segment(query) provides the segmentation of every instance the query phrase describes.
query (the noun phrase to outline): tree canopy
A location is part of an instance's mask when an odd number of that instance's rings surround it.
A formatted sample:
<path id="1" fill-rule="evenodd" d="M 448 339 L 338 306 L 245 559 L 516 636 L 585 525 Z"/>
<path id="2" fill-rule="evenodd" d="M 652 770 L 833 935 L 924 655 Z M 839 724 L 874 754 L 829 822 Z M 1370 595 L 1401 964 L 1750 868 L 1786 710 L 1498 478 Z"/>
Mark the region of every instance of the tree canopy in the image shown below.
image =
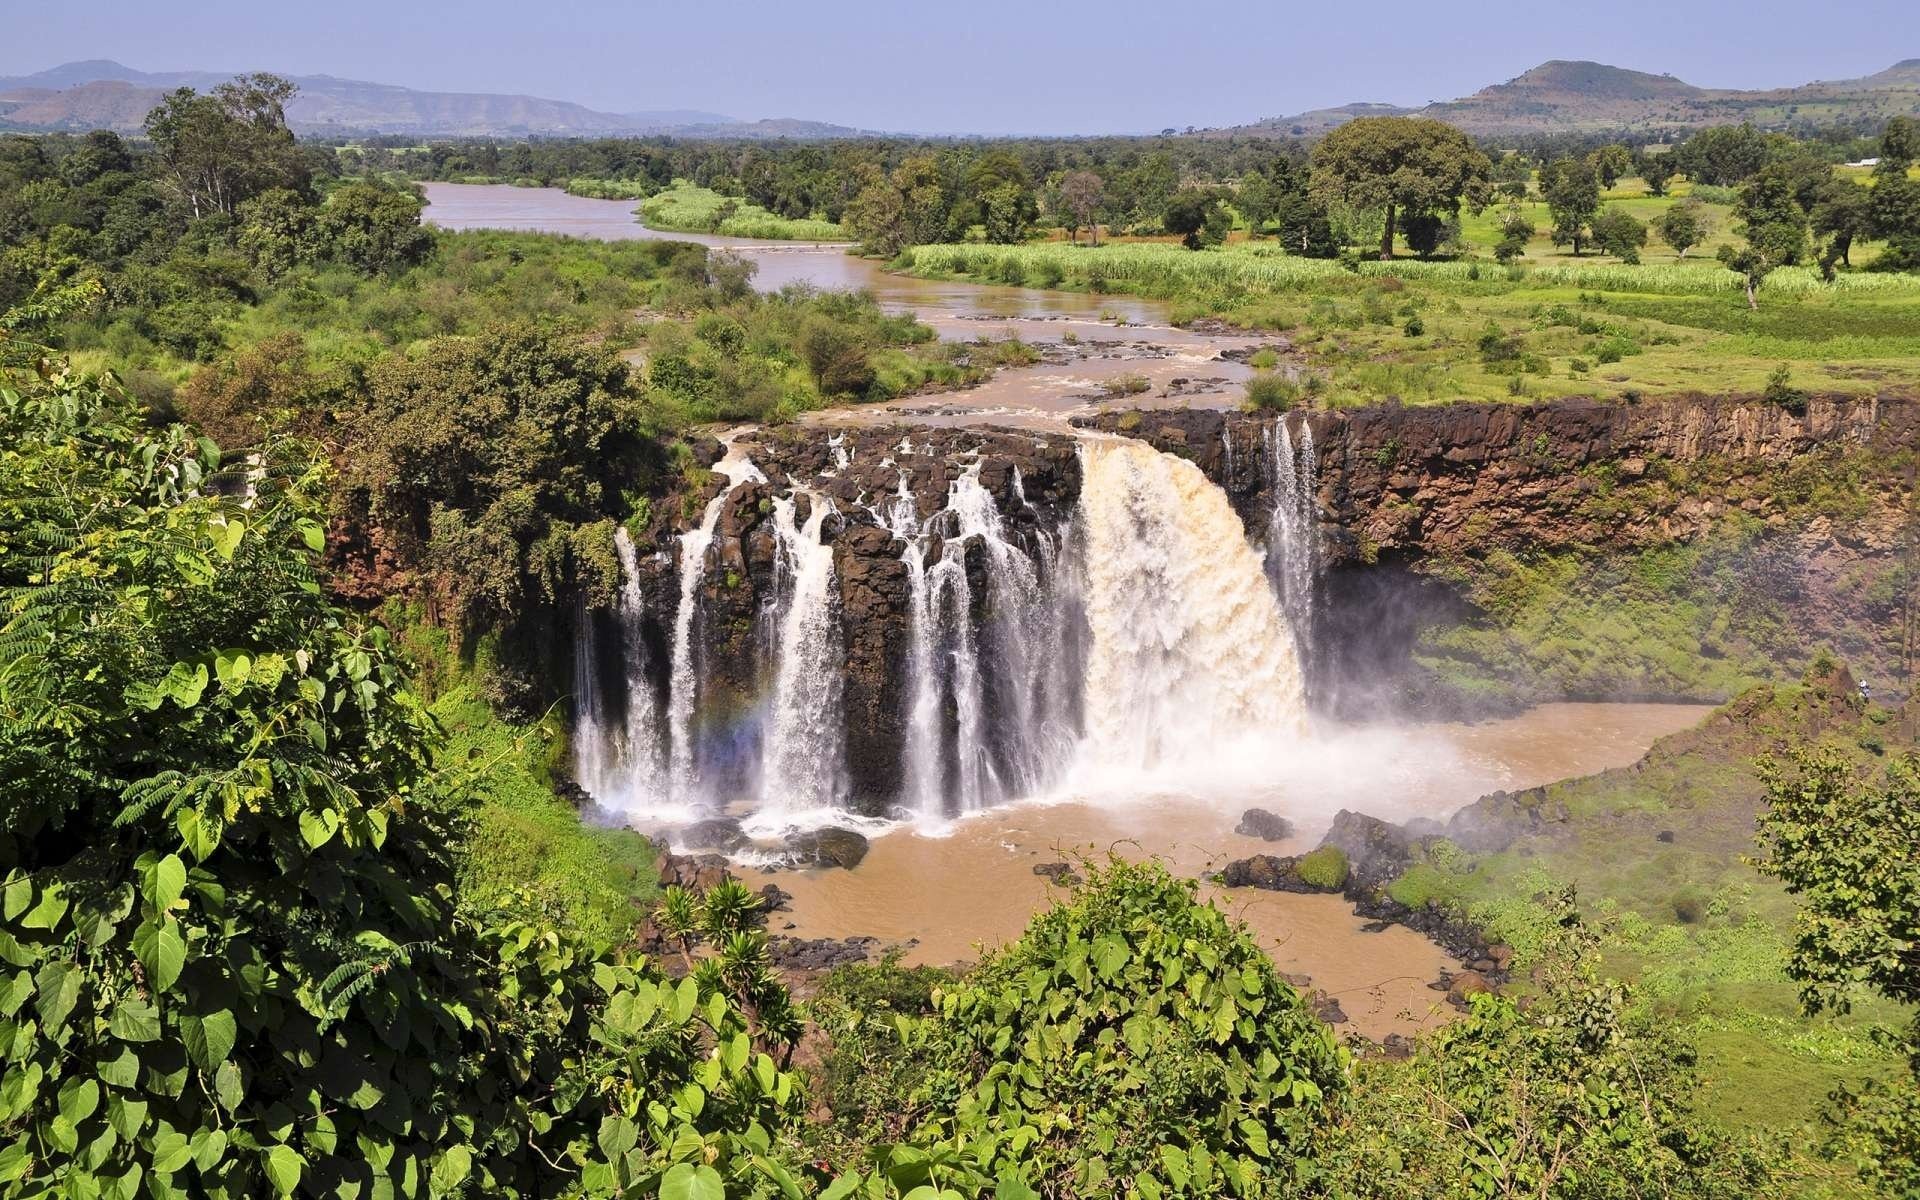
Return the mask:
<path id="1" fill-rule="evenodd" d="M 1380 258 L 1391 258 L 1399 214 L 1452 217 L 1465 205 L 1475 212 L 1487 202 L 1492 168 L 1488 158 L 1459 130 L 1429 118 L 1365 117 L 1345 123 L 1329 134 L 1313 151 L 1312 187 L 1323 202 L 1338 202 L 1360 208 L 1385 209 Z"/>

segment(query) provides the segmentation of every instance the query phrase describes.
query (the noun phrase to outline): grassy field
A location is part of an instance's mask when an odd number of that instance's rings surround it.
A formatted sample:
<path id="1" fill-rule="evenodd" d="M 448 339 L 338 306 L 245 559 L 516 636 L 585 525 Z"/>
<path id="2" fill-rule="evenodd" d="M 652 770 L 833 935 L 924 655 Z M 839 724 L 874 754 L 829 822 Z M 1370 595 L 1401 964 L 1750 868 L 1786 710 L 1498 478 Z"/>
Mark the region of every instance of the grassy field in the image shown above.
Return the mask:
<path id="1" fill-rule="evenodd" d="M 840 225 L 826 220 L 782 218 L 759 206 L 677 179 L 672 187 L 644 200 L 637 211 L 648 226 L 665 231 L 707 233 L 746 238 L 809 241 L 844 241 L 847 237 Z"/>
<path id="2" fill-rule="evenodd" d="M 1516 948 L 1521 966 L 1543 932 L 1548 910 L 1536 899 L 1551 888 L 1574 885 L 1584 910 L 1612 926 L 1606 954 L 1608 971 L 1637 983 L 1637 1000 L 1692 1035 L 1702 1053 L 1704 1107 L 1732 1127 L 1783 1132 L 1812 1120 L 1819 1103 L 1835 1085 L 1895 1069 L 1895 1058 L 1872 1040 L 1875 1027 L 1897 1025 L 1901 1013 L 1889 1003 L 1866 1003 L 1847 1018 L 1805 1018 L 1785 969 L 1796 904 L 1778 884 L 1753 869 L 1753 823 L 1762 795 L 1755 759 L 1818 728 L 1818 740 L 1865 762 L 1892 715 L 1880 708 L 1859 709 L 1824 686 L 1810 684 L 1758 690 L 1723 708 L 1700 729 L 1664 740 L 1638 765 L 1519 794 L 1516 803 L 1543 816 L 1538 830 L 1500 853 L 1472 856 L 1443 842 L 1388 887 L 1395 900 L 1418 907 L 1431 903 L 1465 913 Z"/>
<path id="3" fill-rule="evenodd" d="M 1321 380 L 1323 403 L 1356 405 L 1395 397 L 1409 403 L 1577 395 L 1621 398 L 1690 391 L 1758 392 L 1784 363 L 1789 386 L 1810 391 L 1863 393 L 1920 386 L 1920 276 L 1869 272 L 1844 273 L 1828 285 L 1810 268 L 1782 268 L 1766 278 L 1757 312 L 1746 308 L 1739 276 L 1712 262 L 1622 264 L 1596 256 L 1513 266 L 1473 261 L 1361 261 L 1351 270 L 1335 261 L 1288 257 L 1269 241 L 1196 252 L 1162 244 L 931 245 L 908 250 L 895 265 L 918 275 L 1143 295 L 1171 301 L 1176 321 L 1215 316 L 1253 329 L 1282 331 Z"/>

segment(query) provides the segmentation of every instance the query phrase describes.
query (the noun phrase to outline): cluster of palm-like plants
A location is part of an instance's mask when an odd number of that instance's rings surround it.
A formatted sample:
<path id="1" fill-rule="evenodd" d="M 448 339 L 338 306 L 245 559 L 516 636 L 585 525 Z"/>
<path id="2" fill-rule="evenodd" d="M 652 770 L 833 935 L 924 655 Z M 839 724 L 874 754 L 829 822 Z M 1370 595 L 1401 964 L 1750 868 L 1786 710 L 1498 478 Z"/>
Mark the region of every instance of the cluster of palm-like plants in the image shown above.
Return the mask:
<path id="1" fill-rule="evenodd" d="M 755 1046 L 765 1053 L 777 1053 L 784 1067 L 801 1035 L 803 1022 L 790 994 L 774 970 L 765 933 L 762 899 L 739 881 L 730 878 L 700 893 L 678 886 L 666 888 L 653 916 L 660 933 L 675 944 L 685 969 L 703 991 L 727 994 L 743 1015 Z"/>

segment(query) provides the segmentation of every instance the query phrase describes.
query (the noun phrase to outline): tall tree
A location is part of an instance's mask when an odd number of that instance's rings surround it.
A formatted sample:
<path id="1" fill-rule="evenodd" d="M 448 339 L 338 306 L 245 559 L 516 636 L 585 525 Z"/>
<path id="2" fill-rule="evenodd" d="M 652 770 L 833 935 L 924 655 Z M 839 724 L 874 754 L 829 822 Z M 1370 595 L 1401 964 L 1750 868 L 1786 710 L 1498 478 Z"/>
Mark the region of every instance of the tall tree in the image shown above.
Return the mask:
<path id="1" fill-rule="evenodd" d="M 1604 189 L 1612 189 L 1621 177 L 1632 169 L 1633 159 L 1631 152 L 1626 146 L 1613 142 L 1598 149 L 1590 157 L 1596 175 Z"/>
<path id="2" fill-rule="evenodd" d="M 1061 181 L 1060 193 L 1070 239 L 1077 242 L 1077 230 L 1085 226 L 1091 230 L 1091 242 L 1098 244 L 1098 213 L 1104 192 L 1104 184 L 1100 176 L 1090 171 L 1080 170 L 1068 173 Z"/>
<path id="3" fill-rule="evenodd" d="M 1575 158 L 1564 158 L 1548 164 L 1540 173 L 1541 190 L 1553 219 L 1552 239 L 1556 245 L 1570 244 L 1576 257 L 1581 253 L 1588 226 L 1598 213 L 1600 206 L 1600 183 L 1590 160 Z"/>
<path id="4" fill-rule="evenodd" d="M 1757 291 L 1765 276 L 1776 268 L 1798 262 L 1805 253 L 1808 217 L 1795 197 L 1792 175 L 1787 171 L 1771 168 L 1756 173 L 1742 189 L 1734 209 L 1745 244 L 1722 246 L 1719 256 L 1724 265 L 1742 275 L 1748 307 L 1757 309 Z"/>
<path id="5" fill-rule="evenodd" d="M 1348 122 L 1332 131 L 1313 152 L 1312 188 L 1323 203 L 1336 201 L 1362 208 L 1384 208 L 1385 213 L 1379 257 L 1390 260 L 1400 212 L 1455 217 L 1463 205 L 1477 213 L 1488 201 L 1492 165 L 1462 132 L 1433 119 L 1398 117 L 1367 117 Z"/>
<path id="6" fill-rule="evenodd" d="M 196 218 L 216 213 L 230 217 L 241 203 L 271 188 L 284 188 L 303 194 L 309 190 L 311 173 L 305 158 L 286 122 L 285 105 L 298 91 L 292 82 L 271 74 L 249 74 L 220 85 L 204 96 L 187 87 L 171 92 L 146 118 L 145 127 L 168 185 Z"/>

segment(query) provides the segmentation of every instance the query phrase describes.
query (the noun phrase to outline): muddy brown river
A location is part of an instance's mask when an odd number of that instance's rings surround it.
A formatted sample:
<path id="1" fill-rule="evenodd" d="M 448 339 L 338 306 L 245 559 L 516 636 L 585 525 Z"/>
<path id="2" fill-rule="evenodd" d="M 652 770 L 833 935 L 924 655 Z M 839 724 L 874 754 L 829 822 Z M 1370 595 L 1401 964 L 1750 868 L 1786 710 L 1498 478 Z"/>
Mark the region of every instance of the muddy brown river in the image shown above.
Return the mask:
<path id="1" fill-rule="evenodd" d="M 603 240 L 652 239 L 688 241 L 739 254 L 756 264 L 755 286 L 766 292 L 797 284 L 827 290 L 867 290 L 890 312 L 912 312 L 946 341 L 1018 338 L 1044 348 L 1048 362 L 1002 371 L 981 387 L 809 415 L 818 424 L 912 420 L 943 424 L 988 420 L 1007 425 L 1059 425 L 1066 416 L 1093 411 L 1108 401 L 1108 385 L 1122 376 L 1142 376 L 1148 390 L 1125 397 L 1126 407 L 1166 405 L 1237 407 L 1250 371 L 1242 363 L 1221 358 L 1222 353 L 1261 346 L 1263 340 L 1173 327 L 1167 305 L 1145 299 L 922 279 L 888 273 L 877 262 L 848 254 L 846 245 L 781 242 L 654 231 L 637 222 L 634 202 L 579 198 L 552 188 L 426 183 L 428 223 L 451 229 L 501 229 L 555 233 Z"/>
<path id="2" fill-rule="evenodd" d="M 776 930 L 801 937 L 875 936 L 915 963 L 961 963 L 1018 934 L 1035 912 L 1061 894 L 1034 866 L 1114 853 L 1160 859 L 1179 875 L 1198 876 L 1251 853 L 1296 853 L 1313 847 L 1339 808 L 1353 808 L 1387 819 L 1442 818 L 1489 791 L 1529 787 L 1632 763 L 1658 738 L 1695 725 L 1708 709 L 1690 704 L 1547 704 L 1513 717 L 1473 724 L 1318 726 L 1279 772 L 1223 772 L 1223 779 L 1147 778 L 1117 788 L 1109 781 L 931 826 L 876 828 L 868 857 L 854 871 L 744 871 L 756 884 L 771 880 L 793 895 L 791 911 L 776 918 Z M 913 279 L 891 274 L 839 247 L 656 232 L 637 223 L 632 202 L 580 199 L 556 190 L 429 183 L 426 220 L 442 227 L 516 229 L 603 239 L 662 238 L 697 242 L 743 255 L 757 264 L 756 286 L 769 291 L 789 285 L 867 289 L 890 311 L 911 311 L 946 340 L 1017 337 L 1043 347 L 1048 360 L 969 390 L 812 414 L 817 423 L 895 421 L 1063 426 L 1067 417 L 1108 404 L 1105 385 L 1117 375 L 1144 375 L 1149 391 L 1116 402 L 1132 408 L 1156 404 L 1237 407 L 1248 369 L 1221 355 L 1258 346 L 1258 340 L 1174 328 L 1164 305 L 1139 299 Z M 1342 898 L 1208 887 L 1210 897 L 1245 920 L 1284 971 L 1302 975 L 1341 1003 L 1350 1029 L 1371 1038 L 1416 1031 L 1444 1018 L 1443 995 L 1427 986 L 1453 964 L 1430 940 L 1399 926 L 1370 933 Z M 1290 840 L 1267 844 L 1233 833 L 1241 811 L 1254 803 L 1281 813 L 1297 825 Z"/>

